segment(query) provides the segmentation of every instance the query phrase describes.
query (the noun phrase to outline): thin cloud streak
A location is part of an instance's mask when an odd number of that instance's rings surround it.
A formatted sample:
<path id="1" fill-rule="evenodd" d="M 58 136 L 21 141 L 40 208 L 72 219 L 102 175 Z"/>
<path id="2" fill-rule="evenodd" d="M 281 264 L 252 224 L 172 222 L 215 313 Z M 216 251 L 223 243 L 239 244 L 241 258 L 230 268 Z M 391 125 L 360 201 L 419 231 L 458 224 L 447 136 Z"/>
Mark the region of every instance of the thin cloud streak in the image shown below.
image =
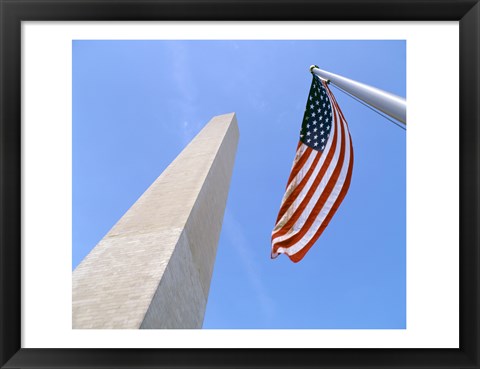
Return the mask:
<path id="1" fill-rule="evenodd" d="M 175 42 L 169 42 L 165 44 L 169 50 L 168 54 L 172 56 L 172 67 L 171 76 L 174 82 L 173 89 L 176 90 L 178 97 L 174 102 L 177 107 L 179 121 L 182 123 L 179 131 L 182 139 L 182 143 L 186 146 L 199 131 L 202 127 L 202 122 L 192 122 L 189 118 L 196 116 L 198 108 L 196 103 L 198 92 L 196 84 L 194 83 L 195 79 L 190 68 L 188 51 L 185 46 Z"/>
<path id="2" fill-rule="evenodd" d="M 234 246 L 234 248 L 245 270 L 248 277 L 248 280 L 252 287 L 257 301 L 260 306 L 266 322 L 268 322 L 273 318 L 275 307 L 273 300 L 268 294 L 260 273 L 259 268 L 248 249 L 249 249 L 251 242 L 249 242 L 241 225 L 230 211 L 226 209 L 223 226 L 229 243 Z"/>

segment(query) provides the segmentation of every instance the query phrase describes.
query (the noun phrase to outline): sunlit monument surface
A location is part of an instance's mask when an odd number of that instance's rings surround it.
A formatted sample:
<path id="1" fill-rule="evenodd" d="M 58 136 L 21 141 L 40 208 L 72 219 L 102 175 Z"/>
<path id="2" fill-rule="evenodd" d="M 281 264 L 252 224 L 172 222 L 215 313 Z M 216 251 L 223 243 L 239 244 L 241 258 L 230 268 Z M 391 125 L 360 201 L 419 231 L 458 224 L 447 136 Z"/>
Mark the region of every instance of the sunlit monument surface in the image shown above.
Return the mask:
<path id="1" fill-rule="evenodd" d="M 235 113 L 214 117 L 155 181 L 78 266 L 73 272 L 72 289 L 72 320 L 73 328 L 107 329 L 112 328 L 134 329 L 143 328 L 202 328 L 203 321 L 217 247 L 232 173 L 239 135 Z"/>

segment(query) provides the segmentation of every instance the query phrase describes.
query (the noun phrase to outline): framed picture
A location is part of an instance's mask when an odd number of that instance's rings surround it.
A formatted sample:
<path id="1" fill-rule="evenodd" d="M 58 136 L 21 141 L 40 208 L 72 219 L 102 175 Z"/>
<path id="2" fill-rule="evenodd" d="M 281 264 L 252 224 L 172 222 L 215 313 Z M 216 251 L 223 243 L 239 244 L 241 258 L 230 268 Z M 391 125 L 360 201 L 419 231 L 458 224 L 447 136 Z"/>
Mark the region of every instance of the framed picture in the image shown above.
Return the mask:
<path id="1" fill-rule="evenodd" d="M 0 363 L 2 368 L 37 367 L 226 367 L 422 367 L 479 368 L 478 281 L 478 204 L 479 42 L 480 6 L 477 1 L 390 1 L 238 2 L 46 1 L 26 2 L 2 0 L 1 94 L 1 324 Z M 208 297 L 210 311 L 199 313 L 203 329 L 131 329 L 155 327 L 156 312 L 142 311 L 142 326 L 103 323 L 90 325 L 92 306 L 82 305 L 88 316 L 84 318 L 74 309 L 78 293 L 69 276 L 108 230 L 127 209 L 185 145 L 189 143 L 211 116 L 235 111 L 240 129 L 240 144 L 220 241 L 216 268 Z M 260 224 L 267 229 L 280 204 L 301 122 L 300 143 L 309 124 L 316 124 L 305 97 L 313 101 L 322 90 L 334 101 L 332 113 L 348 117 L 357 168 L 349 194 L 322 239 L 322 246 L 298 254 L 275 246 L 277 227 L 273 232 L 272 258 L 280 255 L 279 260 L 270 260 L 270 252 L 250 245 L 266 244 L 263 233 L 245 232 Z M 407 98 L 408 128 L 401 124 L 379 107 L 363 120 L 375 124 L 383 118 L 382 129 L 359 125 L 349 118 L 364 108 L 335 82 L 336 75 L 311 67 L 312 81 L 306 61 L 323 54 L 322 62 L 339 74 L 343 65 L 356 65 L 368 82 Z M 110 285 L 93 288 L 100 291 L 129 283 L 122 266 L 116 265 Z M 158 165 L 153 172 L 142 163 L 140 152 Z M 114 168 L 120 176 L 100 177 L 106 167 Z M 111 215 L 97 215 L 102 207 L 117 207 Z M 268 180 L 276 172 L 285 172 L 274 185 Z M 379 147 L 391 148 L 390 155 L 373 150 Z M 369 199 L 369 192 L 379 196 L 374 204 Z M 383 178 L 393 186 L 384 192 Z M 120 314 L 127 316 L 133 308 L 127 306 Z M 147 122 L 139 130 L 136 120 Z M 138 186 L 136 193 L 122 190 Z M 363 169 L 377 171 L 378 178 Z M 265 149 L 275 154 L 261 156 Z M 229 304 L 228 315 L 221 309 Z"/>

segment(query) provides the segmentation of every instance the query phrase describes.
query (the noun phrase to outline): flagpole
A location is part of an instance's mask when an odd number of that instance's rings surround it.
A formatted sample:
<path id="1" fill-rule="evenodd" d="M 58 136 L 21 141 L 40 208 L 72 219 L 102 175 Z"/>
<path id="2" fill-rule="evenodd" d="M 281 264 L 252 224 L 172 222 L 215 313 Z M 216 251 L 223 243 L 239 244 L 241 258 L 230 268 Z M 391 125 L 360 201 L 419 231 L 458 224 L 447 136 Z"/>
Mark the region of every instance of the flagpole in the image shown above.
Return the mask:
<path id="1" fill-rule="evenodd" d="M 316 65 L 311 65 L 310 71 L 321 78 L 329 81 L 336 86 L 382 112 L 399 121 L 406 124 L 406 100 L 403 98 L 393 94 L 371 86 L 358 82 L 342 76 L 319 69 Z"/>

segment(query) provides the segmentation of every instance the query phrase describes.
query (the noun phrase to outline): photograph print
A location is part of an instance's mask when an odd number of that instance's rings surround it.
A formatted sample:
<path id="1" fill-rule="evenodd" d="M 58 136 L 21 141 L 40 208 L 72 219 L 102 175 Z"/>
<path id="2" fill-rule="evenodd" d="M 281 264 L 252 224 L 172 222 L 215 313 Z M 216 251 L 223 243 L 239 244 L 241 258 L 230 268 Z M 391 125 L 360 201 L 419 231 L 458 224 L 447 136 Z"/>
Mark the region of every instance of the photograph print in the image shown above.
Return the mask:
<path id="1" fill-rule="evenodd" d="M 72 329 L 406 329 L 406 40 L 72 40 L 73 177 Z"/>

